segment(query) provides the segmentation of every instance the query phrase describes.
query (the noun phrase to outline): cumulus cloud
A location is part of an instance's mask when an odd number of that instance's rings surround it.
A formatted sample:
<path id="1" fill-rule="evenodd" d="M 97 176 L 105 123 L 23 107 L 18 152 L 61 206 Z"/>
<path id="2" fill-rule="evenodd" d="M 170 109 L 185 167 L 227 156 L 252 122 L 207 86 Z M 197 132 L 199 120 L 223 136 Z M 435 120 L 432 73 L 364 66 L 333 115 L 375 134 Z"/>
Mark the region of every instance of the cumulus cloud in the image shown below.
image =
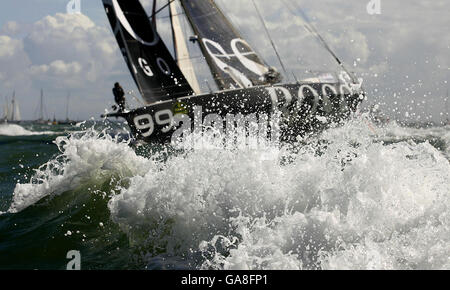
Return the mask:
<path id="1" fill-rule="evenodd" d="M 1 27 L 0 31 L 0 35 L 6 35 L 13 36 L 19 33 L 20 31 L 20 24 L 14 21 L 8 21 Z"/>
<path id="2" fill-rule="evenodd" d="M 27 55 L 24 50 L 22 41 L 5 35 L 0 35 L 0 66 L 1 70 L 0 79 L 4 87 L 11 89 L 18 83 L 22 83 L 22 85 L 26 87 L 28 85 L 27 78 L 26 74 L 24 74 L 31 63 Z"/>
<path id="3" fill-rule="evenodd" d="M 29 69 L 33 75 L 38 75 L 47 74 L 58 77 L 71 76 L 72 76 L 81 72 L 82 70 L 82 66 L 77 62 L 65 63 L 65 62 L 61 60 L 57 60 L 52 62 L 48 65 L 33 66 Z"/>
<path id="4" fill-rule="evenodd" d="M 107 100 L 97 97 L 109 91 L 114 73 L 126 75 L 126 67 L 122 60 L 114 38 L 109 27 L 96 25 L 90 18 L 82 14 L 60 14 L 45 16 L 28 27 L 26 36 L 8 36 L 6 32 L 16 32 L 20 25 L 10 21 L 2 27 L 0 37 L 0 65 L 1 69 L 0 78 L 3 91 L 17 90 L 19 98 L 26 96 L 37 96 L 41 87 L 45 89 L 49 104 L 53 107 L 49 111 L 57 110 L 57 106 L 65 106 L 60 97 L 70 91 L 81 92 L 80 98 L 84 98 L 92 105 L 84 109 L 86 114 L 97 116 L 107 104 Z M 30 101 L 21 101 L 21 104 L 30 104 Z M 28 107 L 28 115 L 34 108 Z"/>
<path id="5" fill-rule="evenodd" d="M 355 0 L 325 0 L 321 1 L 289 0 L 281 1 L 255 0 L 263 15 L 272 37 L 288 70 L 287 80 L 293 80 L 293 73 L 300 79 L 311 71 L 339 70 L 333 59 L 303 27 L 297 10 L 284 6 L 283 2 L 294 3 L 304 10 L 332 48 L 350 69 L 365 78 L 365 87 L 369 93 L 369 103 L 384 102 L 388 111 L 397 106 L 401 109 L 395 112 L 394 117 L 403 117 L 402 110 L 411 110 L 411 100 L 422 101 L 426 96 L 429 113 L 439 116 L 439 110 L 446 107 L 441 102 L 449 76 L 450 66 L 450 35 L 445 29 L 450 26 L 450 19 L 447 15 L 449 5 L 447 0 L 410 0 L 388 1 L 382 0 L 382 15 L 370 15 L 366 13 L 367 1 Z M 37 95 L 41 86 L 50 91 L 74 90 L 87 102 L 79 102 L 80 109 L 96 117 L 111 99 L 109 86 L 115 81 L 125 82 L 128 89 L 135 88 L 104 14 L 93 19 L 81 14 L 57 14 L 45 16 L 31 24 L 12 21 L 4 23 L 0 30 L 0 84 L 3 91 L 18 88 L 28 91 L 29 95 Z M 269 64 L 281 68 L 260 21 L 250 0 L 215 0 L 241 32 L 243 36 Z M 171 39 L 166 10 L 159 15 L 158 29 L 171 49 Z M 202 64 L 199 80 L 209 79 L 206 65 Z M 149 13 L 154 0 L 140 0 Z M 189 44 L 193 56 L 200 56 L 199 49 Z M 87 6 L 100 8 L 100 4 L 87 4 L 83 6 L 84 13 Z M 203 62 L 200 58 L 195 58 L 196 66 Z M 159 7 L 166 3 L 159 0 Z M 189 30 L 186 20 L 183 25 Z"/>
<path id="6" fill-rule="evenodd" d="M 300 12 L 291 8 L 298 5 L 309 16 L 310 20 L 349 69 L 363 76 L 365 85 L 369 98 L 367 104 L 382 103 L 385 111 L 403 120 L 405 110 L 417 113 L 411 117 L 434 115 L 434 120 L 439 120 L 441 111 L 445 108 L 444 94 L 448 84 L 450 65 L 450 35 L 445 28 L 450 26 L 450 18 L 446 15 L 450 7 L 448 0 L 381 1 L 382 15 L 370 15 L 365 11 L 368 1 L 352 0 L 345 1 L 337 0 L 312 1 L 300 0 L 272 1 L 254 0 L 262 12 L 267 25 L 281 55 L 289 70 L 300 76 L 304 70 L 334 70 L 338 68 L 329 54 L 309 35 L 302 28 L 302 22 L 298 16 Z M 252 1 L 226 0 L 216 0 L 238 26 L 244 35 L 264 57 L 268 62 L 281 69 L 254 10 Z M 411 105 L 412 100 L 415 104 L 426 100 L 426 108 Z M 284 6 L 285 1 L 290 7 Z"/>
<path id="7" fill-rule="evenodd" d="M 11 57 L 20 49 L 22 48 L 21 43 L 20 41 L 16 40 L 4 35 L 0 35 L 0 58 L 4 58 Z"/>
<path id="8" fill-rule="evenodd" d="M 59 73 L 63 74 L 72 73 L 70 80 L 62 78 L 62 81 L 73 84 L 76 83 L 95 82 L 104 75 L 105 71 L 109 71 L 114 67 L 117 51 L 115 41 L 112 37 L 110 32 L 104 27 L 99 27 L 86 16 L 82 14 L 57 14 L 53 16 L 47 16 L 34 24 L 30 33 L 24 40 L 24 48 L 34 65 L 31 71 L 36 72 L 36 64 L 40 67 L 41 72 Z"/>

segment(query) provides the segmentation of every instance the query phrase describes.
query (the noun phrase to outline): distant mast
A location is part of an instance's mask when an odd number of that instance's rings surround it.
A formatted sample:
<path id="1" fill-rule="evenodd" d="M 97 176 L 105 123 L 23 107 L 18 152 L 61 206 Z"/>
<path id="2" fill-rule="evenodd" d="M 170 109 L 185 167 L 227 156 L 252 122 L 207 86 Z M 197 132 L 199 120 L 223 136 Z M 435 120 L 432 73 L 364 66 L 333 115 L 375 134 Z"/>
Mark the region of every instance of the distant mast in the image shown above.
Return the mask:
<path id="1" fill-rule="evenodd" d="M 69 108 L 70 96 L 70 92 L 69 92 L 67 97 L 66 112 L 66 121 L 69 121 Z"/>
<path id="2" fill-rule="evenodd" d="M 10 115 L 9 104 L 8 98 L 9 97 L 5 96 L 4 113 L 4 118 L 3 116 L 4 121 L 8 121 L 10 119 Z"/>
<path id="3" fill-rule="evenodd" d="M 44 121 L 44 109 L 43 101 L 44 95 L 43 90 L 41 87 L 40 103 L 40 112 L 39 119 L 37 120 L 41 121 Z"/>
<path id="4" fill-rule="evenodd" d="M 15 91 L 13 91 L 12 99 L 11 102 L 11 106 L 10 111 L 8 107 L 7 109 L 6 116 L 6 120 L 14 122 L 18 122 L 21 121 L 20 110 L 19 111 L 18 103 L 15 96 Z"/>
<path id="5" fill-rule="evenodd" d="M 12 102 L 11 100 L 12 105 L 11 109 L 12 109 L 11 121 L 14 121 L 15 119 L 15 110 L 16 112 L 15 107 L 15 91 L 13 91 Z"/>

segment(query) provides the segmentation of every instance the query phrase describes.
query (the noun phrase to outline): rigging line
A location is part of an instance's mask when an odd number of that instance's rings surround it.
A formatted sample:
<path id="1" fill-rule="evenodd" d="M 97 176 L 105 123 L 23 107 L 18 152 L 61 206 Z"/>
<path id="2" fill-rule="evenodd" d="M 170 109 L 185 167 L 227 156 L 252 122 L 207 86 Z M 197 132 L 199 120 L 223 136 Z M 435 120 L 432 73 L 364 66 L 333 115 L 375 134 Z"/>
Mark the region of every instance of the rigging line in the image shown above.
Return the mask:
<path id="1" fill-rule="evenodd" d="M 153 0 L 152 15 L 152 24 L 155 30 L 156 30 L 156 16 L 155 18 L 156 12 L 156 5 L 157 1 L 155 0 Z"/>
<path id="2" fill-rule="evenodd" d="M 242 38 L 242 36 L 244 36 L 244 39 L 249 39 L 248 35 L 244 35 L 242 35 L 243 31 L 236 31 L 236 28 L 239 28 L 238 21 L 236 21 L 236 17 L 231 13 L 227 13 L 227 20 L 230 24 L 231 25 L 234 32 Z M 256 47 L 252 46 L 251 48 L 256 54 L 260 60 L 264 65 L 268 67 L 270 66 L 262 57 L 261 51 Z M 216 5 L 221 11 L 226 12 L 226 6 L 220 5 L 220 3 L 215 3 Z"/>
<path id="3" fill-rule="evenodd" d="M 296 6 L 295 3 L 289 3 L 294 6 L 294 9 L 291 9 L 285 0 L 281 0 L 284 4 L 290 11 L 293 15 L 297 14 L 292 10 L 296 10 L 300 11 L 301 17 L 304 21 L 304 26 L 307 31 L 317 38 L 324 48 L 328 51 L 341 67 L 350 77 L 354 83 L 357 83 L 356 77 L 349 71 L 347 69 L 343 63 L 333 51 L 324 39 L 318 32 L 316 29 L 309 20 L 307 16 L 300 7 Z"/>
<path id="4" fill-rule="evenodd" d="M 152 13 L 153 15 L 148 18 L 151 19 L 155 16 L 156 18 L 156 15 L 167 7 L 173 2 L 176 0 L 168 0 L 171 1 L 167 3 L 163 6 L 157 10 L 156 10 Z M 157 1 L 155 0 L 154 0 L 155 2 Z M 167 18 L 166 16 L 165 18 Z"/>
<path id="5" fill-rule="evenodd" d="M 174 15 L 172 13 L 172 9 L 169 9 L 169 14 L 171 27 L 172 37 L 173 47 L 174 55 L 174 59 L 177 64 L 180 62 L 178 62 L 177 45 L 177 41 L 174 26 L 173 19 Z M 170 5 L 170 0 L 168 0 L 168 4 Z"/>
<path id="6" fill-rule="evenodd" d="M 276 47 L 271 37 L 267 27 L 263 18 L 254 0 L 252 0 L 253 4 L 262 23 L 268 38 L 274 50 L 282 68 L 286 76 L 288 75 L 287 71 L 282 61 L 281 57 L 278 52 Z"/>

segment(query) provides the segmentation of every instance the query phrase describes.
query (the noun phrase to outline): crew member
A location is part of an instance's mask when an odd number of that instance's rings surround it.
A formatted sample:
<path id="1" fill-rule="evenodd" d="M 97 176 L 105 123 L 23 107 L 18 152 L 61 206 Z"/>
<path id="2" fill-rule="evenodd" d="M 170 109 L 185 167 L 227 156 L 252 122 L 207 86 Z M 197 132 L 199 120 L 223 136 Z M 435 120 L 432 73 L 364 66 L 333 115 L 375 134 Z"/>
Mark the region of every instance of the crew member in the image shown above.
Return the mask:
<path id="1" fill-rule="evenodd" d="M 123 89 L 118 82 L 116 82 L 112 91 L 116 102 L 118 106 L 119 107 L 118 112 L 121 112 L 125 110 L 125 94 Z"/>

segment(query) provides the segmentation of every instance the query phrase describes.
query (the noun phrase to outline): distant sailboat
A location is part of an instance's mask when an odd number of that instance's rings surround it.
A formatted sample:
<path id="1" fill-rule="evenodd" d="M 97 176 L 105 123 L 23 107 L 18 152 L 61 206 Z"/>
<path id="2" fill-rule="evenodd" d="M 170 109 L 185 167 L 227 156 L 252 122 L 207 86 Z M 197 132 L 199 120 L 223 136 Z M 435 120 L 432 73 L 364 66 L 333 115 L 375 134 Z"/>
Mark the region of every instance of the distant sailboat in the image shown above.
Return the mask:
<path id="1" fill-rule="evenodd" d="M 56 119 L 56 117 L 54 113 L 54 117 L 52 122 L 51 125 L 58 125 L 59 123 Z"/>
<path id="2" fill-rule="evenodd" d="M 49 121 L 44 119 L 44 113 L 45 109 L 44 104 L 44 93 L 42 88 L 41 91 L 40 97 L 39 110 L 39 116 L 37 120 L 35 122 L 39 124 L 48 124 Z"/>
<path id="3" fill-rule="evenodd" d="M 6 96 L 5 98 L 4 115 L 2 119 L 4 121 L 2 122 L 15 123 L 20 123 L 21 121 L 21 116 L 18 102 L 16 99 L 15 94 L 15 90 L 13 93 L 12 99 L 10 104 Z"/>
<path id="4" fill-rule="evenodd" d="M 67 96 L 66 109 L 66 119 L 63 121 L 59 121 L 58 124 L 63 125 L 71 125 L 77 123 L 74 121 L 70 120 L 69 115 L 70 96 L 70 91 Z"/>
<path id="5" fill-rule="evenodd" d="M 9 103 L 7 98 L 5 95 L 5 101 L 2 120 L 2 123 L 7 121 L 9 117 Z"/>

